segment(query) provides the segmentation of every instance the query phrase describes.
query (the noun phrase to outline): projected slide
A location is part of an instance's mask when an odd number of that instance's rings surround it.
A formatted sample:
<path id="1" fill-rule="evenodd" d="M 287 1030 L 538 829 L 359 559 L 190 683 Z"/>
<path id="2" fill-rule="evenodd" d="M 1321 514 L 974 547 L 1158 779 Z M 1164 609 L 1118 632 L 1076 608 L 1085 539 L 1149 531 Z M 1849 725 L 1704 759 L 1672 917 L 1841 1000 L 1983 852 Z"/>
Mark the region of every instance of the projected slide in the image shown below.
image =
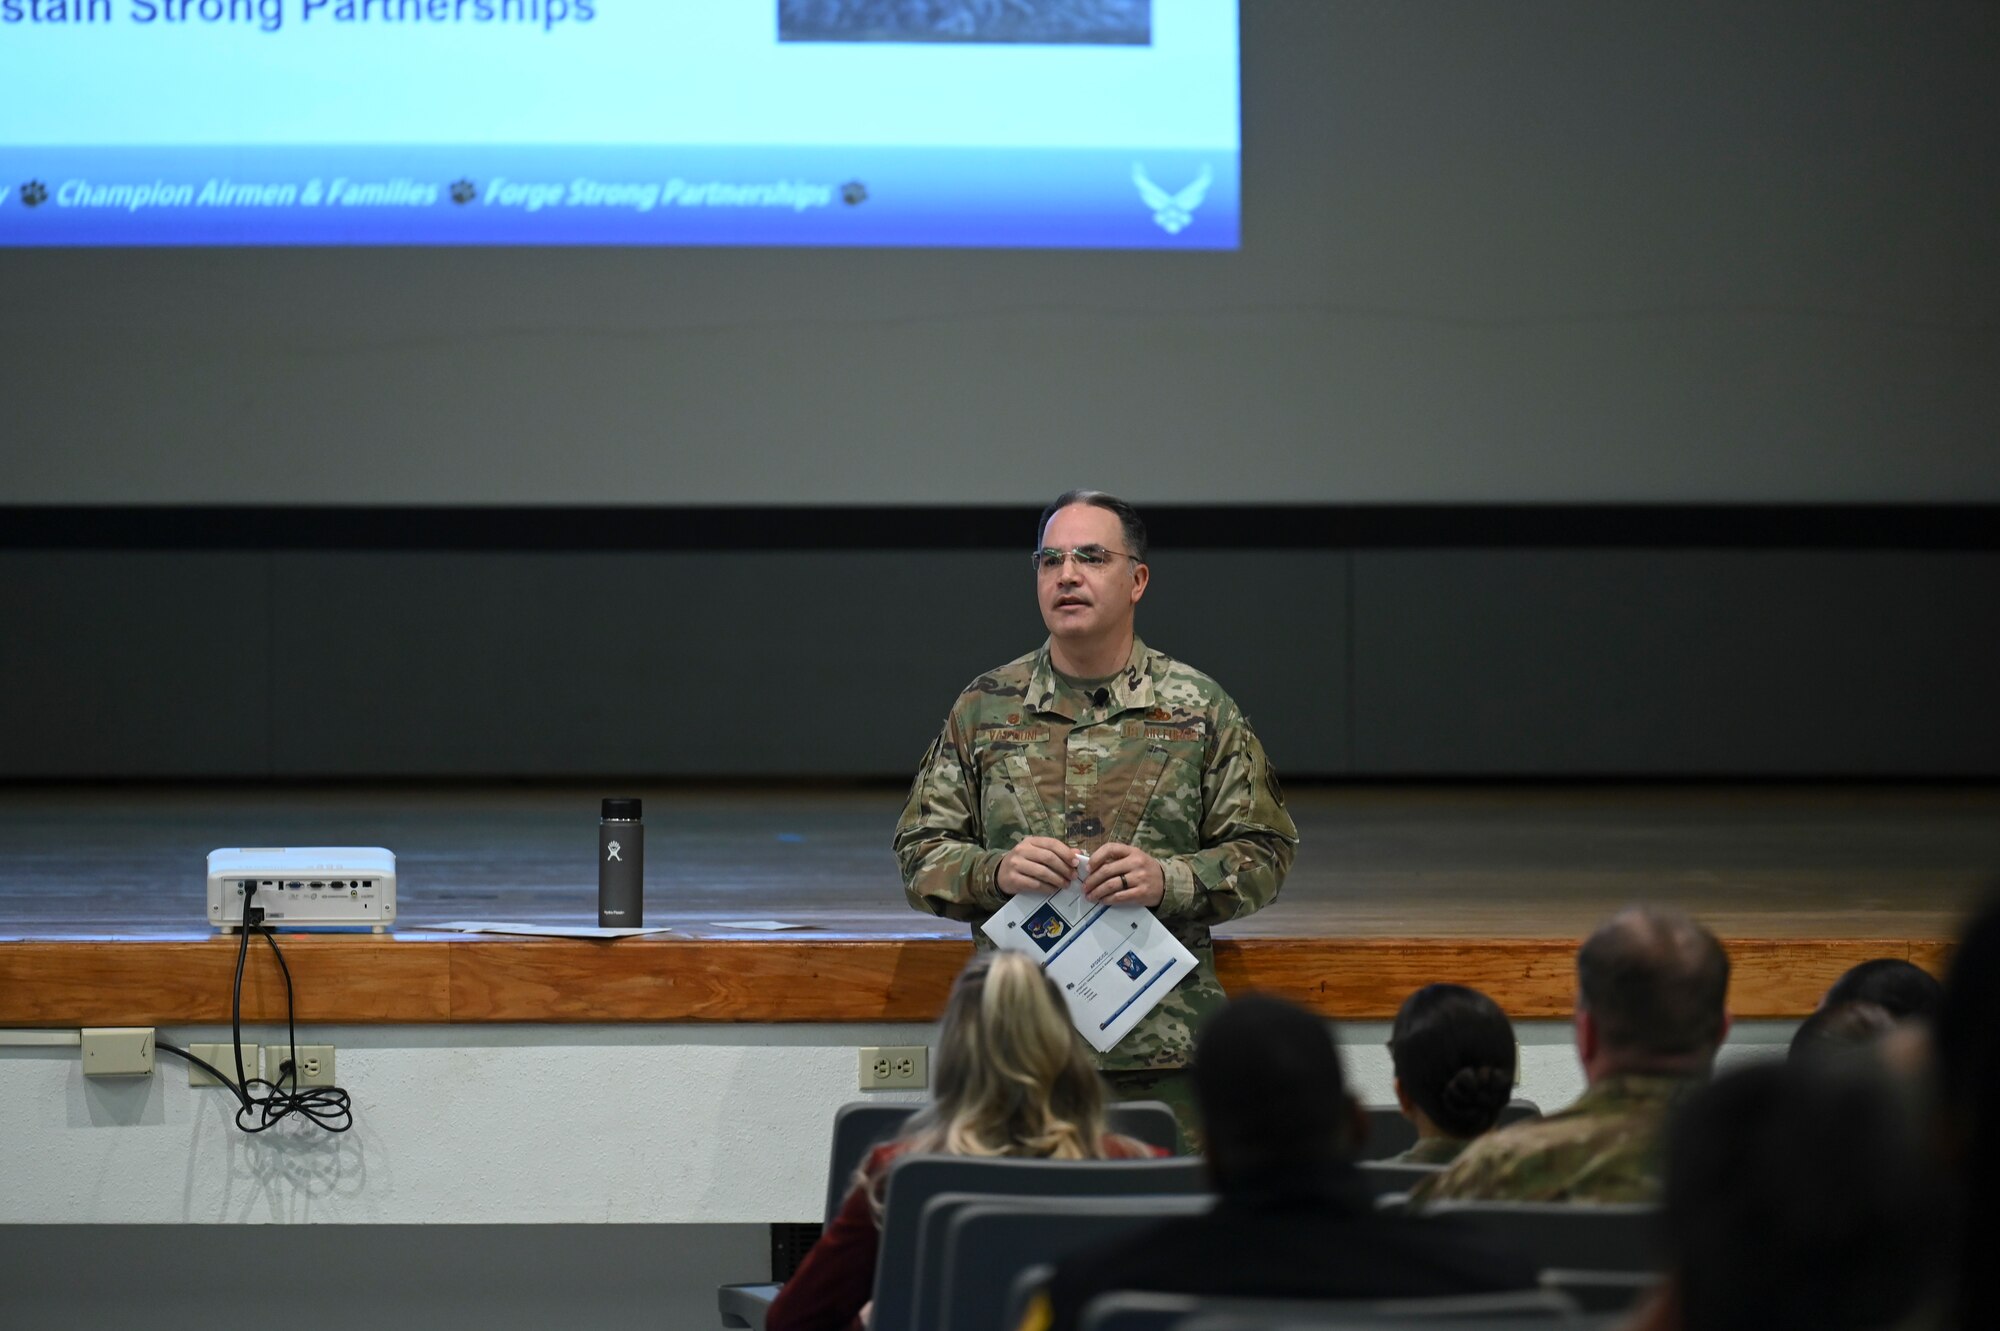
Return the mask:
<path id="1" fill-rule="evenodd" d="M 1238 32 L 1236 0 L 0 0 L 0 245 L 706 245 L 1236 248 L 1239 234 Z"/>

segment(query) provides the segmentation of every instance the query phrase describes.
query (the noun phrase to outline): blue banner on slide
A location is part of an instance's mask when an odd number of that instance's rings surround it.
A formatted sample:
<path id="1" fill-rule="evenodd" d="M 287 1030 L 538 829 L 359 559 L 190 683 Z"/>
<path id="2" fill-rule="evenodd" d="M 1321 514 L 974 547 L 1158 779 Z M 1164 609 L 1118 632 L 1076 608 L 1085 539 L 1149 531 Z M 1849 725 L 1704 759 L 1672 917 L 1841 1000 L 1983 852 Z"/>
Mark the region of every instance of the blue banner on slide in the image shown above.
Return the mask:
<path id="1" fill-rule="evenodd" d="M 253 245 L 713 245 L 1235 249 L 1240 241 L 1239 163 L 1236 150 L 1029 148 L 570 146 L 481 147 L 7 147 L 0 150 L 0 246 Z"/>

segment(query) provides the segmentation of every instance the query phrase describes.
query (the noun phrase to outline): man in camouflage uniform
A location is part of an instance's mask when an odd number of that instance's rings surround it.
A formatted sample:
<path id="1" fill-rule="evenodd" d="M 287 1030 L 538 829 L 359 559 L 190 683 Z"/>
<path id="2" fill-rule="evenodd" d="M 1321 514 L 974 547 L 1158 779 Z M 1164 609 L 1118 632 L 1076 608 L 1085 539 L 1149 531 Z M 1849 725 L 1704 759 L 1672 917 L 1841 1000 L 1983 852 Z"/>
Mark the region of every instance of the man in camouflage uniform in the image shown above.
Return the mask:
<path id="1" fill-rule="evenodd" d="M 982 676 L 960 695 L 915 777 L 894 841 L 910 904 L 935 915 L 972 922 L 975 944 L 991 946 L 977 926 L 1018 893 L 1058 891 L 1071 881 L 1079 852 L 1091 856 L 1084 892 L 1094 902 L 1148 906 L 1196 958 L 1199 966 L 1099 1062 L 1117 1098 L 1166 1098 L 1189 1130 L 1193 1094 L 1185 1073 L 1197 1025 L 1226 1001 L 1214 971 L 1209 926 L 1256 911 L 1275 898 L 1296 851 L 1297 833 L 1267 759 L 1246 718 L 1213 679 L 1145 645 L 1134 633 L 1134 611 L 1149 582 L 1144 526 L 1129 505 L 1099 491 L 1070 491 L 1044 512 L 1034 564 L 1038 598 L 1051 637 L 1041 648 Z"/>
<path id="2" fill-rule="evenodd" d="M 1449 1199 L 1520 1201 L 1656 1202 L 1662 1187 L 1660 1150 L 1669 1113 L 1684 1094 L 1706 1077 L 1730 1023 L 1724 1007 L 1730 962 L 1712 933 L 1677 911 L 1633 906 L 1600 926 L 1579 951 L 1575 1036 L 1588 1087 L 1581 1098 L 1562 1112 L 1495 1131 L 1472 1142 L 1453 1164 L 1412 1190 L 1412 1204 Z"/>

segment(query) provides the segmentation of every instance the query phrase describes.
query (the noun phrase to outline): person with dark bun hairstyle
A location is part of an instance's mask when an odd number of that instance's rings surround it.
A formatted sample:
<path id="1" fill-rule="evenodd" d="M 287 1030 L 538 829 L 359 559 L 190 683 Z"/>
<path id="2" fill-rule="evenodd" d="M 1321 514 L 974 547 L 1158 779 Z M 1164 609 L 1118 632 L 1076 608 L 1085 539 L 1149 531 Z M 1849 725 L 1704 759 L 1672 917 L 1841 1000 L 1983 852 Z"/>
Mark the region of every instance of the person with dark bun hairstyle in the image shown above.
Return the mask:
<path id="1" fill-rule="evenodd" d="M 1819 1010 L 1826 1011 L 1854 1001 L 1878 1005 L 1896 1022 L 1934 1019 L 1943 1001 L 1943 985 L 1936 977 L 1907 960 L 1895 958 L 1879 958 L 1857 964 L 1837 979 L 1820 1001 Z"/>
<path id="2" fill-rule="evenodd" d="M 1515 1085 L 1517 1048 L 1510 1020 L 1490 997 L 1467 986 L 1439 983 L 1419 988 L 1404 1001 L 1395 1019 L 1389 1043 L 1399 1109 L 1417 1128 L 1418 1142 L 1393 1160 L 1397 1163 L 1448 1164 L 1473 1140 L 1493 1128 Z"/>
<path id="3" fill-rule="evenodd" d="M 1873 1002 L 1856 1000 L 1821 1007 L 1802 1022 L 1789 1045 L 1788 1058 L 1794 1060 L 1850 1057 L 1875 1046 L 1897 1029 L 1897 1020 L 1887 1009 Z"/>

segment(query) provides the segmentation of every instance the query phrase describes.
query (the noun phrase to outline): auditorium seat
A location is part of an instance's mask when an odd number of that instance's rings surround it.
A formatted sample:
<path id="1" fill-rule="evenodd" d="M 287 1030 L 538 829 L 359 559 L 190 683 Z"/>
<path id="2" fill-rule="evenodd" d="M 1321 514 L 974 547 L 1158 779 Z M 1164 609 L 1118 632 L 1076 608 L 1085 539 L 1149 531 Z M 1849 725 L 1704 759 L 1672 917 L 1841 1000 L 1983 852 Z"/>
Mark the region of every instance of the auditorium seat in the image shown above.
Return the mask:
<path id="1" fill-rule="evenodd" d="M 1125 1197 L 1002 1198 L 944 1193 L 930 1202 L 925 1219 L 926 1241 L 942 1227 L 940 1262 L 929 1262 L 917 1297 L 918 1325 L 947 1331 L 1012 1331 L 1006 1319 L 1013 1283 L 1024 1269 L 1042 1269 L 1084 1248 L 1114 1240 L 1170 1216 L 1202 1213 L 1215 1203 L 1212 1195 Z"/>
<path id="2" fill-rule="evenodd" d="M 1529 1257 L 1541 1270 L 1639 1272 L 1658 1269 L 1659 1207 L 1647 1204 L 1540 1203 L 1461 1201 L 1437 1201 L 1424 1208 L 1424 1215 L 1450 1215 L 1477 1226 Z"/>
<path id="3" fill-rule="evenodd" d="M 943 1193 L 969 1193 L 998 1196 L 1126 1196 L 1201 1193 L 1206 1187 L 1204 1162 L 1194 1157 L 1122 1161 L 1057 1161 L 927 1155 L 901 1159 L 892 1166 L 887 1186 L 873 1302 L 875 1331 L 906 1331 L 914 1326 L 915 1287 L 923 1273 L 922 1216 L 928 1201 Z M 779 1287 L 774 1284 L 720 1286 L 717 1301 L 723 1327 L 759 1329 Z M 931 1260 L 938 1260 L 938 1245 L 932 1244 Z"/>
<path id="4" fill-rule="evenodd" d="M 1597 1271 L 1553 1268 L 1540 1272 L 1541 1286 L 1565 1294 L 1586 1312 L 1609 1312 L 1632 1309 L 1662 1284 L 1665 1275 L 1656 1271 Z"/>
<path id="5" fill-rule="evenodd" d="M 923 1211 L 931 1199 L 945 1193 L 976 1193 L 999 1197 L 1123 1196 L 1128 1197 L 1196 1194 L 1206 1190 L 1205 1164 L 1198 1157 L 1132 1161 L 1059 1161 L 933 1156 L 900 1159 L 890 1169 L 875 1285 L 872 1331 L 919 1331 L 914 1300 L 927 1261 L 940 1261 L 941 1253 L 921 1251 Z"/>
<path id="6" fill-rule="evenodd" d="M 844 1104 L 835 1113 L 825 1201 L 825 1223 L 831 1223 L 852 1184 L 855 1172 L 872 1149 L 895 1136 L 921 1104 L 917 1102 L 882 1102 L 861 1101 Z M 1164 1101 L 1117 1102 L 1106 1106 L 1107 1123 L 1111 1130 L 1178 1155 L 1178 1124 L 1170 1107 Z"/>
<path id="7" fill-rule="evenodd" d="M 1289 1331 L 1323 1331 L 1327 1328 L 1409 1327 L 1412 1323 L 1445 1322 L 1475 1331 L 1510 1331 L 1517 1327 L 1543 1331 L 1556 1327 L 1598 1328 L 1614 1325 L 1610 1320 L 1585 1316 L 1567 1297 L 1547 1289 L 1425 1299 L 1379 1300 L 1266 1300 L 1120 1291 L 1095 1298 L 1083 1311 L 1079 1331 Z"/>
<path id="8" fill-rule="evenodd" d="M 1368 1124 L 1368 1134 L 1358 1158 L 1364 1161 L 1386 1160 L 1410 1148 L 1417 1140 L 1415 1125 L 1407 1120 L 1396 1105 L 1372 1105 L 1365 1108 Z M 1501 1111 L 1496 1126 L 1501 1127 L 1523 1119 L 1541 1117 L 1541 1110 L 1534 1102 L 1517 1098 L 1509 1102 Z"/>
<path id="9" fill-rule="evenodd" d="M 873 1148 L 895 1136 L 922 1102 L 856 1102 L 844 1104 L 835 1112 L 827 1173 L 823 1223 L 830 1223 L 843 1202 L 859 1166 Z M 1112 1130 L 1166 1151 L 1178 1149 L 1178 1122 L 1169 1106 L 1163 1101 L 1130 1101 L 1106 1105 L 1107 1122 Z M 721 1325 L 734 1331 L 762 1331 L 764 1317 L 780 1286 L 774 1282 L 724 1284 L 717 1289 Z M 1180 1191 L 1199 1191 L 1206 1185 L 1198 1183 Z"/>
<path id="10" fill-rule="evenodd" d="M 1532 1313 L 1502 1314 L 1403 1312 L 1391 1310 L 1368 1313 L 1331 1313 L 1323 1320 L 1270 1322 L 1260 1319 L 1234 1316 L 1206 1317 L 1188 1320 L 1177 1325 L 1176 1331 L 1405 1331 L 1435 1323 L 1471 1331 L 1549 1331 L 1557 1327 L 1569 1331 L 1625 1331 L 1622 1315 L 1577 1314 L 1554 1318 Z"/>
<path id="11" fill-rule="evenodd" d="M 1372 1193 L 1379 1199 L 1406 1195 L 1422 1181 L 1440 1170 L 1442 1166 L 1418 1164 L 1393 1164 L 1385 1161 L 1373 1160 L 1361 1162 L 1359 1168 Z"/>

